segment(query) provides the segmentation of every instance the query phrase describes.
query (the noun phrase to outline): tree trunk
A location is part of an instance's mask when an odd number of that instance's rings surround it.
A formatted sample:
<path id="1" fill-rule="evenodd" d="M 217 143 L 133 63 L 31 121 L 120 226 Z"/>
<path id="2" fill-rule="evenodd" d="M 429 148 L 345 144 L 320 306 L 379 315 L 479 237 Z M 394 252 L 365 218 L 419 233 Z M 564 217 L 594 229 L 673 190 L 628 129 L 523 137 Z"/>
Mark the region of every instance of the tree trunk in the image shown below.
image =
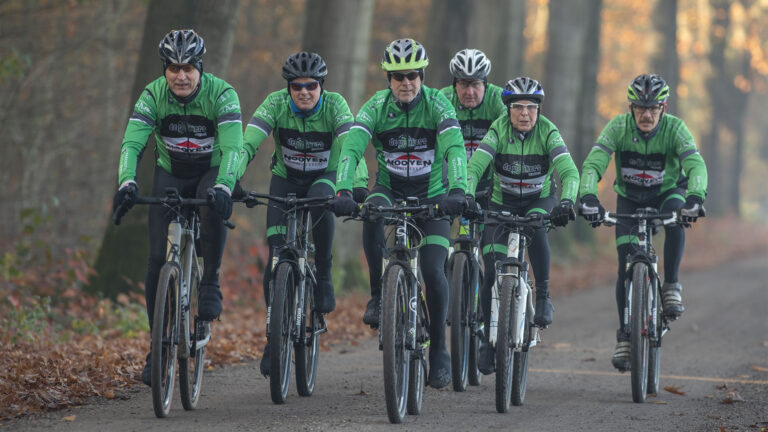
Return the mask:
<path id="1" fill-rule="evenodd" d="M 427 37 L 425 41 L 421 41 L 425 46 L 430 63 L 429 67 L 426 71 L 425 84 L 434 88 L 441 88 L 452 83 L 452 78 L 449 68 L 449 62 L 458 50 L 468 47 L 469 37 L 469 27 L 467 23 L 472 22 L 472 15 L 476 9 L 482 9 L 477 4 L 473 5 L 470 0 L 432 0 L 428 17 Z M 407 34 L 397 37 L 409 37 Z"/>
<path id="2" fill-rule="evenodd" d="M 669 86 L 672 94 L 667 103 L 667 112 L 677 115 L 678 100 L 677 93 L 679 81 L 679 57 L 677 51 L 677 8 L 678 0 L 657 0 L 654 10 L 653 17 L 653 22 L 660 39 L 658 46 L 658 50 L 652 59 L 652 72 L 661 75 L 665 80 Z"/>
<path id="3" fill-rule="evenodd" d="M 473 9 L 468 48 L 477 48 L 484 52 L 492 62 L 492 68 L 487 80 L 503 87 L 507 81 L 523 74 L 523 59 L 525 43 L 523 32 L 525 25 L 526 11 L 525 0 L 487 0 Z"/>
<path id="4" fill-rule="evenodd" d="M 239 6 L 239 0 L 151 0 L 148 7 L 137 70 L 135 74 L 130 108 L 126 112 L 127 118 L 140 94 L 147 84 L 162 74 L 162 65 L 157 53 L 159 40 L 172 29 L 194 28 L 205 40 L 207 53 L 203 58 L 204 72 L 211 72 L 220 77 L 226 75 L 234 39 L 235 20 Z M 136 206 L 124 217 L 120 227 L 108 224 L 95 265 L 97 275 L 91 281 L 91 289 L 104 295 L 111 296 L 134 289 L 144 279 L 148 257 L 147 206 Z M 154 139 L 150 138 L 137 171 L 137 180 L 142 195 L 150 195 L 154 168 Z"/>

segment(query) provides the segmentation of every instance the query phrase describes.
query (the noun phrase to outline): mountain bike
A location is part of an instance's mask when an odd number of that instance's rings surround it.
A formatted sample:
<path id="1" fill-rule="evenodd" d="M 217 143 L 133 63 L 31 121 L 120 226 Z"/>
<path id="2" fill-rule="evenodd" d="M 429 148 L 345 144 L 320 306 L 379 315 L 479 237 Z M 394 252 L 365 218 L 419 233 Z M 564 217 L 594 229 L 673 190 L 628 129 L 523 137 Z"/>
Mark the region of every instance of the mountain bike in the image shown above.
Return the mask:
<path id="1" fill-rule="evenodd" d="M 210 321 L 202 321 L 197 317 L 199 288 L 203 270 L 202 258 L 198 257 L 196 244 L 200 235 L 199 206 L 211 206 L 216 198 L 211 189 L 207 199 L 182 198 L 176 188 L 167 188 L 165 197 L 139 197 L 133 202 L 137 204 L 160 205 L 166 207 L 173 217 L 168 226 L 167 262 L 161 268 L 158 281 L 151 336 L 151 385 L 154 413 L 159 418 L 167 417 L 170 409 L 175 377 L 176 360 L 178 360 L 179 387 L 182 404 L 185 410 L 195 410 L 199 399 L 203 377 L 205 348 L 210 340 Z M 120 225 L 119 208 L 113 216 L 114 224 Z M 235 228 L 231 222 L 223 221 L 228 228 Z"/>
<path id="2" fill-rule="evenodd" d="M 478 385 L 482 382 L 482 374 L 478 368 L 478 357 L 480 338 L 484 327 L 480 309 L 479 294 L 482 283 L 481 265 L 479 261 L 480 253 L 479 222 L 462 216 L 459 220 L 458 236 L 454 241 L 448 262 L 450 289 L 449 319 L 451 340 L 452 380 L 454 391 L 461 392 L 466 390 L 467 384 Z"/>
<path id="3" fill-rule="evenodd" d="M 528 264 L 525 260 L 525 252 L 532 240 L 533 228 L 548 227 L 549 215 L 536 213 L 525 216 L 518 216 L 506 211 L 482 210 L 486 229 L 492 229 L 509 231 L 507 242 L 507 258 L 495 261 L 496 279 L 492 288 L 492 295 L 489 340 L 495 347 L 496 378 L 495 387 L 496 410 L 500 413 L 507 413 L 510 403 L 516 406 L 523 405 L 526 391 L 530 349 L 536 346 L 540 340 L 539 327 L 533 323 L 534 313 L 532 282 L 529 277 Z"/>
<path id="4" fill-rule="evenodd" d="M 319 348 L 319 336 L 328 331 L 323 315 L 315 310 L 315 290 L 317 279 L 314 258 L 315 247 L 309 236 L 311 229 L 309 209 L 327 206 L 333 197 L 296 198 L 296 194 L 288 194 L 286 198 L 249 192 L 244 200 L 247 206 L 262 205 L 274 205 L 258 199 L 271 201 L 282 205 L 286 226 L 285 243 L 274 248 L 269 270 L 271 274 L 267 314 L 267 335 L 270 345 L 270 394 L 274 403 L 281 404 L 286 401 L 290 380 L 292 350 L 294 355 L 297 392 L 302 396 L 312 396 L 316 382 Z"/>
<path id="5" fill-rule="evenodd" d="M 658 257 L 652 243 L 653 235 L 660 226 L 682 223 L 677 212 L 660 214 L 655 208 L 638 208 L 635 213 L 614 213 L 606 212 L 601 222 L 607 226 L 613 226 L 620 223 L 632 225 L 631 236 L 637 237 L 638 243 L 627 257 L 627 269 L 625 282 L 626 302 L 623 312 L 623 322 L 626 336 L 630 341 L 630 365 L 633 402 L 644 403 L 647 394 L 656 394 L 659 388 L 660 370 L 660 358 L 662 338 L 666 332 L 670 330 L 669 321 L 662 311 L 661 281 L 657 272 Z"/>
<path id="6" fill-rule="evenodd" d="M 418 415 L 422 410 L 423 392 L 427 374 L 426 351 L 429 346 L 429 317 L 421 281 L 419 266 L 419 246 L 424 236 L 416 224 L 418 218 L 431 219 L 438 217 L 436 204 L 419 205 L 417 198 L 409 197 L 404 201 L 392 206 L 363 205 L 359 214 L 349 219 L 372 221 L 383 219 L 390 228 L 386 236 L 387 247 L 383 254 L 382 299 L 379 332 L 379 349 L 383 351 L 383 366 L 385 398 L 388 416 L 391 423 L 401 423 L 405 414 Z"/>

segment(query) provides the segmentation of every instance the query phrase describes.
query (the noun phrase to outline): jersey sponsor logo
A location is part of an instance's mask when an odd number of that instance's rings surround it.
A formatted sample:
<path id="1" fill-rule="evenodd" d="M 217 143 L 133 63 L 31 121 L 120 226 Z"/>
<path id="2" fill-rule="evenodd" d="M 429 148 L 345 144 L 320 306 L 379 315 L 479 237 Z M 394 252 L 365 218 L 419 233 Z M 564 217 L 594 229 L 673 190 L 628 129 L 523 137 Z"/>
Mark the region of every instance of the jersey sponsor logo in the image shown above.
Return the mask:
<path id="1" fill-rule="evenodd" d="M 385 162 L 389 172 L 395 175 L 403 177 L 412 177 L 424 175 L 429 173 L 434 162 L 434 150 L 415 153 L 391 153 L 385 156 Z"/>
<path id="2" fill-rule="evenodd" d="M 651 170 L 641 170 L 630 168 L 622 168 L 621 171 L 622 179 L 625 183 L 638 186 L 649 187 L 660 186 L 663 182 L 665 171 Z"/>
<path id="3" fill-rule="evenodd" d="M 233 112 L 238 111 L 240 110 L 240 106 L 239 103 L 234 102 L 223 106 L 220 110 L 221 113 Z"/>
<path id="4" fill-rule="evenodd" d="M 285 141 L 285 145 L 295 150 L 317 151 L 325 149 L 326 143 L 323 141 L 315 141 L 307 140 L 299 138 L 287 138 Z"/>
<path id="5" fill-rule="evenodd" d="M 423 138 L 416 138 L 408 136 L 402 135 L 398 137 L 390 138 L 387 147 L 393 149 L 403 149 L 410 148 L 415 150 L 419 150 L 425 148 L 429 145 L 429 139 L 425 137 Z"/>
<path id="6" fill-rule="evenodd" d="M 213 137 L 200 139 L 192 138 L 185 138 L 163 137 L 166 149 L 173 152 L 194 153 L 209 153 L 213 151 L 214 139 Z"/>
<path id="7" fill-rule="evenodd" d="M 498 174 L 499 184 L 500 188 L 505 192 L 517 196 L 540 192 L 542 190 L 546 175 L 524 179 L 509 177 Z"/>
<path id="8" fill-rule="evenodd" d="M 519 162 L 513 163 L 503 163 L 502 168 L 503 172 L 512 175 L 518 175 L 537 176 L 542 174 L 544 170 L 542 166 L 538 164 L 531 165 L 523 164 Z"/>
<path id="9" fill-rule="evenodd" d="M 285 147 L 282 149 L 283 153 L 283 160 L 287 168 L 302 171 L 313 171 L 324 170 L 327 168 L 330 156 L 330 151 L 313 152 L 297 151 Z"/>
<path id="10" fill-rule="evenodd" d="M 190 133 L 198 137 L 204 137 L 209 136 L 207 126 L 203 124 L 199 125 L 192 124 L 180 121 L 175 122 L 169 122 L 167 125 L 167 130 L 176 134 L 182 135 L 186 135 Z"/>
<path id="11" fill-rule="evenodd" d="M 138 100 L 135 106 L 135 111 L 147 114 L 151 114 L 152 112 L 151 108 L 143 101 L 141 100 L 142 99 Z"/>
<path id="12" fill-rule="evenodd" d="M 465 141 L 465 148 L 467 159 L 469 160 L 473 154 L 478 148 L 480 143 L 479 142 L 469 141 Z"/>

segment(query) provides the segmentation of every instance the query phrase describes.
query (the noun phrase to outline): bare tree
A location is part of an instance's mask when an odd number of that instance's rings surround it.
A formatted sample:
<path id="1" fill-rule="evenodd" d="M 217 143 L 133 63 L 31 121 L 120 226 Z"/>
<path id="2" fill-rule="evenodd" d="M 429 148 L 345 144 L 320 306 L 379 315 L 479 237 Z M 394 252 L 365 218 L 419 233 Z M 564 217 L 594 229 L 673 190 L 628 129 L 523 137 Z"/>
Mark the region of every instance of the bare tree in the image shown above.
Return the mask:
<path id="1" fill-rule="evenodd" d="M 678 0 L 662 0 L 656 2 L 653 13 L 653 22 L 661 42 L 657 44 L 658 49 L 652 59 L 652 73 L 656 73 L 662 76 L 669 86 L 674 96 L 668 99 L 667 106 L 667 111 L 673 114 L 677 115 L 678 98 L 676 97 L 679 81 L 679 57 L 677 51 L 677 14 Z"/>
<path id="2" fill-rule="evenodd" d="M 432 1 L 429 12 L 429 24 L 425 41 L 420 41 L 425 45 L 430 61 L 429 71 L 424 82 L 431 87 L 440 88 L 452 82 L 449 67 L 450 60 L 457 51 L 466 47 L 469 40 L 469 27 L 467 23 L 471 22 L 474 11 L 473 4 L 470 0 L 444 0 L 440 1 Z"/>
<path id="3" fill-rule="evenodd" d="M 492 69 L 488 77 L 489 81 L 503 86 L 507 81 L 517 76 L 523 75 L 523 60 L 525 41 L 523 33 L 526 15 L 525 0 L 487 0 L 476 4 L 473 10 L 470 28 L 469 48 L 476 48 L 482 50 L 492 60 Z M 463 48 L 458 46 L 457 50 Z"/>
<path id="4" fill-rule="evenodd" d="M 151 0 L 147 12 L 139 60 L 131 94 L 133 103 L 147 84 L 163 73 L 157 51 L 158 43 L 170 29 L 194 28 L 206 41 L 207 53 L 204 59 L 204 71 L 214 73 L 219 76 L 226 76 L 234 40 L 235 20 L 239 6 L 239 0 Z M 107 295 L 112 295 L 134 289 L 137 281 L 143 280 L 146 269 L 148 247 L 147 228 L 147 207 L 139 206 L 127 214 L 119 228 L 109 224 L 104 236 L 95 267 L 98 274 L 90 283 L 93 289 Z M 143 163 L 138 163 L 137 182 L 144 192 L 151 189 L 154 161 L 151 137 L 144 154 Z M 126 119 L 132 108 L 132 104 L 126 113 Z M 114 165 L 116 171 L 117 165 L 116 159 Z"/>

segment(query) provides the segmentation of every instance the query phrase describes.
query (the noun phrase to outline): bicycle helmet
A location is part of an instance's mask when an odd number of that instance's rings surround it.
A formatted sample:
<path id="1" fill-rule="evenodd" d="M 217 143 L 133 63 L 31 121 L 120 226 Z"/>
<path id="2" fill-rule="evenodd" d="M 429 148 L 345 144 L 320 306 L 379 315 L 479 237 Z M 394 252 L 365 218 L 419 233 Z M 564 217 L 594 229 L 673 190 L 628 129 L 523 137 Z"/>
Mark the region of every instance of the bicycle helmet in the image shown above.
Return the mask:
<path id="1" fill-rule="evenodd" d="M 455 79 L 476 79 L 485 81 L 491 69 L 491 62 L 482 51 L 475 49 L 463 49 L 455 54 L 450 62 L 449 67 L 451 73 Z"/>
<path id="2" fill-rule="evenodd" d="M 663 78 L 655 74 L 642 74 L 633 79 L 628 87 L 627 94 L 628 99 L 631 104 L 646 107 L 652 106 L 665 103 L 669 95 L 669 87 Z"/>
<path id="3" fill-rule="evenodd" d="M 398 39 L 391 42 L 385 50 L 381 65 L 382 69 L 388 72 L 413 69 L 419 70 L 425 68 L 429 63 L 426 51 L 422 45 L 417 41 L 413 39 Z"/>
<path id="4" fill-rule="evenodd" d="M 289 82 L 297 78 L 306 77 L 316 79 L 322 83 L 327 74 L 327 67 L 325 62 L 321 56 L 315 53 L 303 51 L 292 55 L 287 58 L 282 68 L 282 77 Z"/>
<path id="5" fill-rule="evenodd" d="M 193 29 L 186 30 L 172 30 L 163 38 L 159 44 L 159 55 L 163 61 L 164 69 L 173 64 L 191 64 L 202 72 L 202 57 L 206 50 L 203 38 L 198 35 Z"/>
<path id="6" fill-rule="evenodd" d="M 537 80 L 527 77 L 517 77 L 507 82 L 504 88 L 501 96 L 504 104 L 507 105 L 522 99 L 533 100 L 540 104 L 544 99 L 545 96 L 544 91 L 541 85 Z"/>

